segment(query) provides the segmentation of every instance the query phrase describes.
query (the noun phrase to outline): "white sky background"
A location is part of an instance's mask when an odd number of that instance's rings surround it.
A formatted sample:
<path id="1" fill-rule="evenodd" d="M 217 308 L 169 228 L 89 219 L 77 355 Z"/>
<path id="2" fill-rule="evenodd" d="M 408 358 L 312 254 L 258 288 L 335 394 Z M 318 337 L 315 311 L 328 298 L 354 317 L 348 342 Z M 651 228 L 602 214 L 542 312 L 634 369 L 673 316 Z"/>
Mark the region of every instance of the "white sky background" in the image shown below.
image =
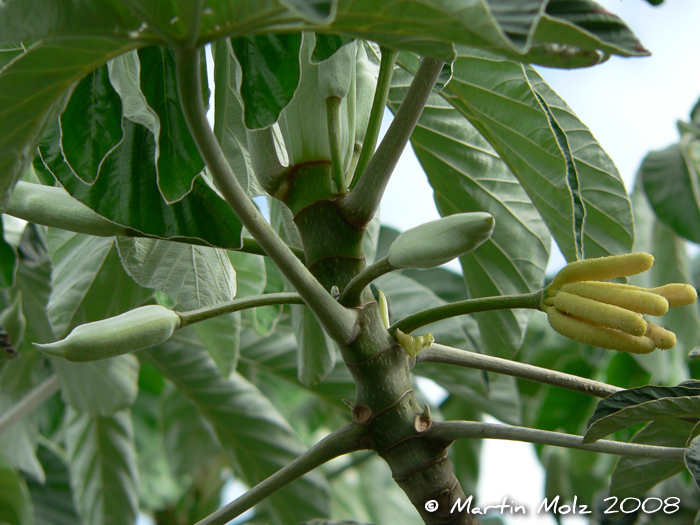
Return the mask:
<path id="1" fill-rule="evenodd" d="M 651 53 L 651 57 L 626 59 L 615 57 L 596 67 L 577 70 L 558 70 L 539 68 L 543 77 L 591 130 L 602 146 L 615 162 L 629 192 L 641 161 L 648 151 L 662 149 L 678 140 L 676 120 L 688 120 L 690 111 L 700 96 L 700 0 L 668 0 L 656 9 L 642 0 L 598 0 L 599 4 L 622 18 Z M 528 515 L 503 515 L 508 525 L 556 525 L 553 517 L 534 514 L 543 497 L 544 477 L 531 445 L 514 442 L 485 440 L 481 464 L 481 473 L 478 496 L 481 505 L 498 504 L 507 496 L 509 501 L 528 507 Z M 432 200 L 432 191 L 413 152 L 408 148 L 398 165 L 388 187 L 381 209 L 381 221 L 401 231 L 439 217 Z M 553 272 L 565 263 L 555 246 L 547 271 Z M 580 525 L 588 522 L 578 517 L 569 517 L 562 520 L 565 525 Z M 384 125 L 385 130 L 391 117 L 388 110 Z"/>

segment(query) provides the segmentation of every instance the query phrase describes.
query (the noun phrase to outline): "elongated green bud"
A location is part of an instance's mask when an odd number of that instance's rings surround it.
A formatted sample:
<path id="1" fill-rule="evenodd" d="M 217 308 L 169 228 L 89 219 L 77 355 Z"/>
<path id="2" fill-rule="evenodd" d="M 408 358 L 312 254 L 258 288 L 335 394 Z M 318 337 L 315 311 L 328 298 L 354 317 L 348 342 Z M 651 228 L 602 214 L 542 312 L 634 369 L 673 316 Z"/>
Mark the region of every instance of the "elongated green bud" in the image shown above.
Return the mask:
<path id="1" fill-rule="evenodd" d="M 546 311 L 549 322 L 553 329 L 565 337 L 594 346 L 625 352 L 640 354 L 645 354 L 653 352 L 657 346 L 651 338 L 644 336 L 635 336 L 616 330 L 588 322 L 568 315 L 561 312 L 554 307 L 548 307 Z"/>
<path id="2" fill-rule="evenodd" d="M 603 257 L 572 262 L 563 268 L 555 277 L 549 287 L 556 288 L 568 283 L 580 281 L 603 281 L 620 277 L 635 275 L 648 270 L 653 265 L 654 259 L 652 255 L 640 252 L 631 254 Z"/>
<path id="3" fill-rule="evenodd" d="M 99 360 L 148 348 L 166 341 L 180 326 L 180 316 L 175 312 L 160 305 L 148 305 L 127 312 L 118 316 L 78 326 L 63 340 L 48 344 L 34 344 L 38 349 L 47 354 L 64 358 L 69 361 L 80 362 Z"/>
<path id="4" fill-rule="evenodd" d="M 341 47 L 329 58 L 318 64 L 317 72 L 318 74 L 318 84 L 320 95 L 325 99 L 332 97 L 336 97 L 341 99 L 347 96 L 352 80 L 354 73 L 356 57 L 356 41 L 353 41 Z"/>
<path id="5" fill-rule="evenodd" d="M 553 298 L 553 305 L 560 311 L 590 322 L 616 329 L 635 336 L 645 335 L 648 325 L 641 315 L 620 307 L 596 301 L 562 291 Z"/>
<path id="6" fill-rule="evenodd" d="M 129 235 L 129 230 L 123 226 L 111 222 L 71 196 L 68 192 L 61 188 L 29 183 L 20 181 L 16 185 L 9 202 L 5 213 L 24 220 L 38 224 L 47 225 L 79 233 L 107 237 L 121 235 Z"/>
<path id="7" fill-rule="evenodd" d="M 378 69 L 369 59 L 365 50 L 364 45 L 358 43 L 357 48 L 356 77 L 356 122 L 355 143 L 360 146 L 364 143 L 377 83 Z"/>
<path id="8" fill-rule="evenodd" d="M 643 314 L 658 316 L 665 314 L 668 310 L 669 306 L 668 301 L 663 297 L 645 290 L 623 289 L 607 285 L 610 283 L 588 282 L 576 282 L 566 284 L 561 287 L 561 292 L 566 292 L 588 298 L 600 302 L 618 306 L 625 309 Z"/>
<path id="9" fill-rule="evenodd" d="M 390 247 L 388 254 L 388 261 L 393 267 L 402 269 L 411 268 L 432 268 L 438 266 L 475 249 L 490 237 L 495 223 L 494 217 L 485 212 L 458 213 L 435 221 L 429 222 L 408 230 L 397 237 Z"/>
<path id="10" fill-rule="evenodd" d="M 676 335 L 672 332 L 652 323 L 647 323 L 647 330 L 645 335 L 654 341 L 656 347 L 665 350 L 672 348 L 676 345 L 677 341 Z"/>

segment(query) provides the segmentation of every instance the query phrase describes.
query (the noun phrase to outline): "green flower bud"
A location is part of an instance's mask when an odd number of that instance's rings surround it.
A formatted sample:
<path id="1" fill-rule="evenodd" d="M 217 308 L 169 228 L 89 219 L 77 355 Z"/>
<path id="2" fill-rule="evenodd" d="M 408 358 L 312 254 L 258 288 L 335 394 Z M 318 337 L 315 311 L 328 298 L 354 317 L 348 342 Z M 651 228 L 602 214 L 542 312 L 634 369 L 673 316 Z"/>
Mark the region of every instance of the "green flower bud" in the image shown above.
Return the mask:
<path id="1" fill-rule="evenodd" d="M 356 55 L 356 41 L 353 41 L 341 47 L 329 58 L 318 64 L 317 72 L 318 74 L 318 86 L 321 97 L 324 99 L 331 97 L 336 97 L 341 99 L 347 96 L 354 74 Z"/>
<path id="2" fill-rule="evenodd" d="M 148 348 L 166 341 L 180 326 L 180 316 L 175 312 L 160 305 L 148 305 L 127 312 L 118 316 L 78 326 L 63 340 L 48 344 L 34 344 L 38 349 L 47 354 L 63 358 L 69 361 L 80 362 L 99 360 Z"/>
<path id="3" fill-rule="evenodd" d="M 388 254 L 388 261 L 393 267 L 401 269 L 412 268 L 432 268 L 438 266 L 475 249 L 490 237 L 495 223 L 493 216 L 484 212 L 454 214 L 435 221 L 429 222 L 406 231 L 397 237 L 390 247 Z"/>

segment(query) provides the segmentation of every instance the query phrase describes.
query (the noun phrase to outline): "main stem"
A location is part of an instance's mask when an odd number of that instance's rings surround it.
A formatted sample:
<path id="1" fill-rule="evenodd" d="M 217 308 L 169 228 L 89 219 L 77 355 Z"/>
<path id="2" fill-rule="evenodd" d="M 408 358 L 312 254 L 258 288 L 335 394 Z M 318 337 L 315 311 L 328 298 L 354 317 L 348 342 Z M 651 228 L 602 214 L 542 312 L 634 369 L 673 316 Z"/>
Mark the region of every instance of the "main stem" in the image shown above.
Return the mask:
<path id="1" fill-rule="evenodd" d="M 226 160 L 222 150 L 209 125 L 201 95 L 198 48 L 192 49 L 177 49 L 176 58 L 179 94 L 182 107 L 189 128 L 201 154 L 221 193 L 249 232 L 298 292 L 314 313 L 324 328 L 333 339 L 341 344 L 347 344 L 357 336 L 358 327 L 356 321 L 356 315 L 339 304 L 299 260 L 263 217 L 238 182 Z"/>

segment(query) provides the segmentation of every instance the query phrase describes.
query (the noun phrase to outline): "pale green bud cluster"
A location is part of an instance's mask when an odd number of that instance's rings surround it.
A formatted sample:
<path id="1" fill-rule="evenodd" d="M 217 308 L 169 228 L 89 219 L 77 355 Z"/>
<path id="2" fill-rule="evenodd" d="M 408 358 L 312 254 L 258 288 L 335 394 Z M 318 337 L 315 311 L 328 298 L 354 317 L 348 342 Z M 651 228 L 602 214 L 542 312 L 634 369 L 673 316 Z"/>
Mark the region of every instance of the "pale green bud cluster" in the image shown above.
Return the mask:
<path id="1" fill-rule="evenodd" d="M 543 293 L 541 308 L 547 313 L 550 324 L 559 333 L 571 339 L 595 346 L 626 352 L 641 354 L 649 353 L 657 349 L 669 349 L 676 345 L 676 334 L 644 319 L 641 314 L 656 316 L 664 315 L 670 307 L 693 304 L 697 298 L 697 291 L 688 284 L 673 283 L 651 289 L 605 281 L 609 279 L 637 274 L 650 269 L 655 258 L 647 253 L 634 253 L 626 255 L 605 257 L 574 262 L 563 268 Z"/>
<path id="2" fill-rule="evenodd" d="M 397 237 L 390 247 L 387 258 L 389 263 L 394 267 L 399 269 L 416 268 L 431 268 L 441 265 L 475 249 L 484 242 L 490 238 L 496 221 L 491 214 L 483 212 L 454 214 L 435 221 L 429 222 L 408 230 Z"/>
<path id="3" fill-rule="evenodd" d="M 145 349 L 164 342 L 171 337 L 174 332 L 180 328 L 181 322 L 180 316 L 175 312 L 160 305 L 148 305 L 127 312 L 118 316 L 78 326 L 64 339 L 50 344 L 34 344 L 38 349 L 47 354 L 63 358 L 69 361 L 80 362 L 99 360 Z"/>

